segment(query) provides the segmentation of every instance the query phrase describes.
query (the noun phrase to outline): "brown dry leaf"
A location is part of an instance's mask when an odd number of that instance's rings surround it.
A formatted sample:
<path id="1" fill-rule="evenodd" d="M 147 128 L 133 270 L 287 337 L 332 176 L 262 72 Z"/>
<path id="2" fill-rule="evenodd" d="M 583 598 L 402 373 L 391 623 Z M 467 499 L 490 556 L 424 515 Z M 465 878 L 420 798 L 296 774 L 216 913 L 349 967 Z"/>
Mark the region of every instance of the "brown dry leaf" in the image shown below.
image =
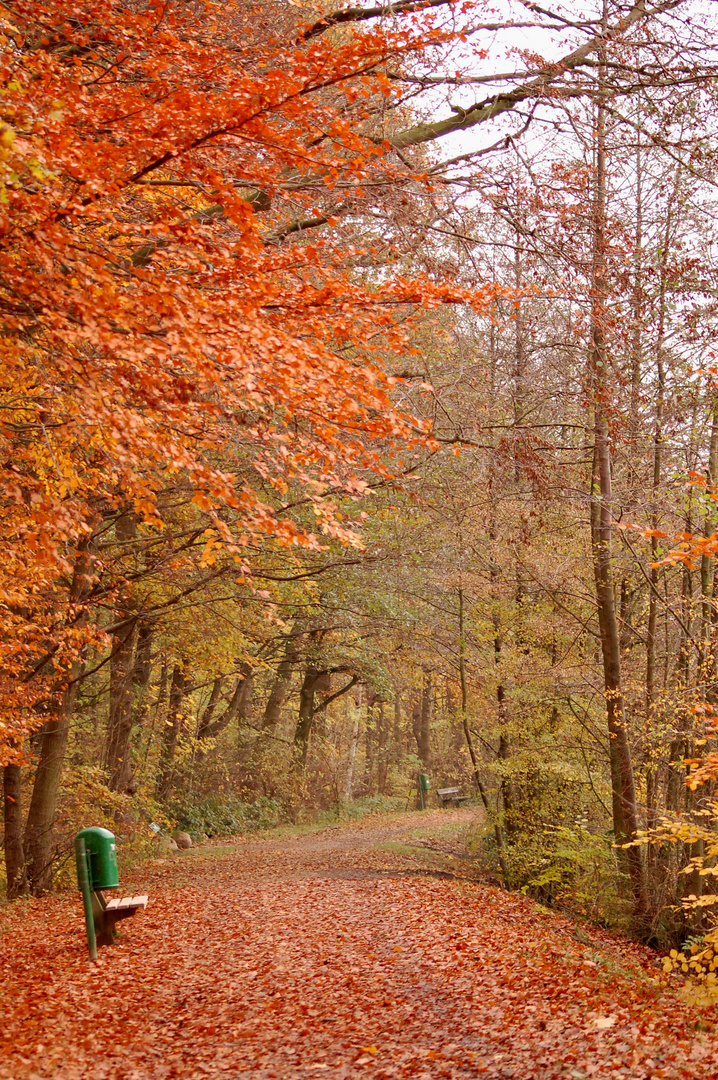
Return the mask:
<path id="1" fill-rule="evenodd" d="M 608 1016 L 606 1017 L 598 1017 L 593 1022 L 593 1026 L 598 1030 L 606 1030 L 614 1026 L 618 1019 L 614 1016 Z"/>

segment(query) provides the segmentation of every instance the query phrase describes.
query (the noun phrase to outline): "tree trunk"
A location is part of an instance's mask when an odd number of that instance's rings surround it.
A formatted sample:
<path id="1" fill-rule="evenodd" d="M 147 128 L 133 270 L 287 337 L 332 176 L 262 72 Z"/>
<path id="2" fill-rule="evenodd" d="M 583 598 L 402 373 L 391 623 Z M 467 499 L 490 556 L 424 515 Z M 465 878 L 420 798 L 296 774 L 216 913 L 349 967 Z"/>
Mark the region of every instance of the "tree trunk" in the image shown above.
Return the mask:
<path id="1" fill-rule="evenodd" d="M 166 656 L 163 655 L 161 660 L 159 685 L 156 698 L 154 704 L 151 708 L 152 716 L 151 722 L 143 759 L 143 769 L 149 762 L 154 741 L 156 725 L 162 711 L 167 693 L 167 686 L 168 668 Z"/>
<path id="2" fill-rule="evenodd" d="M 116 606 L 116 621 L 127 620 L 113 635 L 110 662 L 110 698 L 107 733 L 103 757 L 103 764 L 109 776 L 109 788 L 116 791 L 124 791 L 130 782 L 132 772 L 130 756 L 130 739 L 134 718 L 133 684 L 135 677 L 133 666 L 137 620 L 133 616 L 134 606 L 129 587 L 126 583 L 120 590 Z M 129 509 L 118 517 L 114 525 L 115 539 L 121 546 L 120 554 L 123 559 L 132 555 L 137 534 L 137 518 L 133 511 Z"/>
<path id="3" fill-rule="evenodd" d="M 411 728 L 417 747 L 417 754 L 419 757 L 419 748 L 421 737 L 421 692 L 415 692 L 412 703 Z"/>
<path id="4" fill-rule="evenodd" d="M 464 598 L 463 587 L 459 587 L 459 667 L 461 694 L 461 711 L 462 725 L 472 765 L 473 779 L 483 804 L 485 812 L 490 816 L 490 806 L 487 794 L 480 777 L 478 762 L 471 735 L 468 719 L 468 691 L 466 673 L 464 625 Z M 503 831 L 498 820 L 494 820 L 494 832 L 499 860 L 505 884 L 509 886 L 509 866 L 506 858 Z"/>
<path id="5" fill-rule="evenodd" d="M 658 493 L 661 479 L 662 461 L 664 395 L 665 387 L 665 375 L 662 352 L 662 335 L 660 335 L 657 354 L 658 374 L 658 388 L 654 431 L 653 468 L 651 499 L 651 565 L 649 573 L 650 592 L 646 639 L 646 717 L 649 731 L 654 724 L 656 704 L 656 656 L 659 590 L 659 542 L 656 534 L 659 524 Z M 657 825 L 657 818 L 651 806 L 648 812 L 647 826 L 651 829 Z M 651 770 L 655 771 L 655 766 L 651 765 Z M 656 783 L 652 781 L 654 790 Z"/>
<path id="6" fill-rule="evenodd" d="M 405 741 L 402 730 L 402 719 L 401 696 L 398 687 L 395 687 L 394 693 L 393 726 L 393 760 L 400 761 L 404 748 Z"/>
<path id="7" fill-rule="evenodd" d="M 151 673 L 151 656 L 153 628 L 140 622 L 137 633 L 134 661 L 129 663 L 129 671 L 123 672 L 124 662 L 118 663 L 118 680 L 124 680 L 116 689 L 115 706 L 115 716 L 110 718 L 106 756 L 106 767 L 110 770 L 109 789 L 120 792 L 130 792 L 137 782 L 133 778 L 133 767 L 130 741 L 133 729 L 144 722 L 147 710 L 145 697 Z M 113 703 L 111 688 L 111 712 Z"/>
<path id="8" fill-rule="evenodd" d="M 651 564 L 649 572 L 649 606 L 646 637 L 646 719 L 648 732 L 656 727 L 656 698 L 657 640 L 660 569 L 658 564 L 660 559 L 658 533 L 660 522 L 659 493 L 662 476 L 666 377 L 664 359 L 667 276 L 668 259 L 671 248 L 671 204 L 669 203 L 661 254 L 656 351 L 656 395 L 653 440 L 653 463 L 651 487 Z M 649 759 L 646 770 L 646 825 L 649 830 L 658 827 L 658 801 L 659 779 L 656 763 L 649 747 Z M 661 853 L 657 845 L 648 845 L 647 860 L 649 866 L 658 864 Z M 678 169 L 672 195 L 675 200 L 678 192 Z M 666 649 L 666 665 L 668 658 L 668 649 Z"/>
<path id="9" fill-rule="evenodd" d="M 206 737 L 206 732 L 210 725 L 217 705 L 221 697 L 222 690 L 224 685 L 224 677 L 218 677 L 214 679 L 208 703 L 203 712 L 200 718 L 197 730 L 197 740 L 201 740 Z"/>
<path id="10" fill-rule="evenodd" d="M 378 795 L 385 795 L 387 787 L 388 767 L 388 738 L 389 734 L 387 720 L 385 713 L 385 703 L 382 699 L 376 703 L 376 786 Z"/>
<path id="11" fill-rule="evenodd" d="M 34 780 L 24 835 L 24 847 L 29 888 L 34 896 L 52 889 L 52 864 L 54 852 L 54 827 L 62 770 L 79 678 L 83 665 L 79 659 L 70 665 L 68 684 L 63 691 L 58 689 L 58 698 L 54 716 L 46 722 L 39 734 L 39 758 Z M 91 553 L 91 537 L 78 545 L 69 597 L 70 604 L 77 605 L 90 593 L 94 557 Z"/>
<path id="12" fill-rule="evenodd" d="M 16 764 L 6 764 L 3 770 L 4 845 L 7 887 L 7 900 L 13 900 L 24 894 L 27 885 L 22 837 L 21 772 L 21 767 Z"/>
<path id="13" fill-rule="evenodd" d="M 433 697 L 432 672 L 425 672 L 418 715 L 418 724 L 415 730 L 418 754 L 424 771 L 428 772 L 431 766 L 431 726 L 433 707 Z"/>
<path id="14" fill-rule="evenodd" d="M 638 811 L 632 761 L 627 729 L 622 683 L 619 627 L 616 612 L 612 559 L 612 501 L 611 456 L 607 410 L 609 387 L 608 357 L 605 342 L 607 280 L 606 255 L 606 114 L 601 83 L 597 108 L 594 207 L 594 232 L 590 362 L 594 415 L 594 448 L 591 493 L 591 542 L 599 627 L 601 640 L 611 766 L 614 834 L 617 844 L 624 844 L 635 839 L 638 831 Z M 626 861 L 631 880 L 637 917 L 643 918 L 646 903 L 643 867 L 640 848 L 632 847 L 627 850 Z"/>
<path id="15" fill-rule="evenodd" d="M 172 676 L 169 694 L 168 714 L 163 733 L 158 779 L 156 793 L 158 801 L 165 802 L 169 795 L 173 785 L 174 775 L 174 762 L 177 746 L 183 723 L 182 708 L 186 684 L 184 661 L 175 665 Z"/>
<path id="16" fill-rule="evenodd" d="M 236 714 L 238 722 L 237 733 L 237 743 L 239 748 L 241 743 L 244 727 L 251 719 L 255 684 L 254 674 L 251 670 L 243 680 Z"/>
<path id="17" fill-rule="evenodd" d="M 228 706 L 222 715 L 215 719 L 211 719 L 218 699 L 215 695 L 218 681 L 222 684 L 223 680 L 215 680 L 209 704 L 203 715 L 198 732 L 198 738 L 214 738 L 229 726 L 236 717 L 246 717 L 253 686 L 252 670 L 248 663 L 244 663 Z"/>
<path id="18" fill-rule="evenodd" d="M 511 755 L 511 744 L 507 719 L 506 693 L 504 685 L 500 677 L 496 687 L 497 715 L 499 730 L 499 743 L 498 758 L 500 762 L 508 762 Z M 506 833 L 510 836 L 515 824 L 512 815 L 512 789 L 508 771 L 502 763 L 500 767 L 500 781 L 499 790 L 504 819 L 504 826 Z M 497 668 L 501 665 L 503 644 L 502 635 L 501 616 L 499 610 L 496 606 L 492 618 L 494 633 L 493 645 L 494 649 L 494 663 Z M 491 578 L 495 581 L 496 573 L 492 559 Z"/>
<path id="19" fill-rule="evenodd" d="M 306 667 L 301 689 L 298 719 L 295 731 L 294 742 L 298 752 L 298 756 L 302 766 L 306 765 L 307 752 L 315 714 L 315 693 L 317 689 L 328 689 L 329 672 L 325 669 L 319 669 L 310 663 Z"/>
<path id="20" fill-rule="evenodd" d="M 129 746 L 133 717 L 132 677 L 136 624 L 134 620 L 113 635 L 110 665 L 110 694 L 108 724 L 103 764 L 110 777 L 109 786 L 114 791 L 123 790 L 131 775 L 131 766 L 129 760 Z"/>
<path id="21" fill-rule="evenodd" d="M 360 684 L 357 689 L 357 701 L 352 710 L 350 705 L 350 715 L 352 722 L 349 748 L 347 770 L 345 783 L 344 798 L 346 802 L 351 802 L 353 795 L 353 781 L 356 756 L 359 741 L 360 729 L 360 722 L 362 699 L 362 687 Z"/>
<path id="22" fill-rule="evenodd" d="M 284 656 L 277 668 L 276 677 L 267 701 L 261 727 L 272 732 L 281 718 L 281 710 L 290 692 L 292 678 L 299 659 L 299 651 L 297 645 L 297 633 L 293 629 L 286 643 Z"/>
<path id="23" fill-rule="evenodd" d="M 715 669 L 715 643 L 713 639 L 714 620 L 713 599 L 713 559 L 703 554 L 701 561 L 701 660 L 700 681 L 706 685 L 706 697 L 709 683 Z M 708 494 L 715 494 L 715 489 L 718 484 L 718 401 L 711 399 L 711 429 L 706 480 Z M 716 531 L 716 516 L 713 502 L 708 502 L 704 517 L 703 528 L 704 536 L 709 537 Z"/>
<path id="24" fill-rule="evenodd" d="M 376 731 L 375 726 L 375 714 L 376 696 L 373 690 L 369 688 L 366 695 L 366 702 L 367 708 L 364 735 L 365 758 L 364 783 L 365 794 L 369 795 L 373 793 L 373 781 L 374 775 Z"/>
<path id="25" fill-rule="evenodd" d="M 463 587 L 459 587 L 458 593 L 459 611 L 459 669 L 461 696 L 461 717 L 463 731 L 472 764 L 472 773 L 475 785 L 487 812 L 489 808 L 488 799 L 480 777 L 477 757 L 474 748 L 468 721 L 468 692 L 466 672 L 464 624 L 464 594 Z"/>

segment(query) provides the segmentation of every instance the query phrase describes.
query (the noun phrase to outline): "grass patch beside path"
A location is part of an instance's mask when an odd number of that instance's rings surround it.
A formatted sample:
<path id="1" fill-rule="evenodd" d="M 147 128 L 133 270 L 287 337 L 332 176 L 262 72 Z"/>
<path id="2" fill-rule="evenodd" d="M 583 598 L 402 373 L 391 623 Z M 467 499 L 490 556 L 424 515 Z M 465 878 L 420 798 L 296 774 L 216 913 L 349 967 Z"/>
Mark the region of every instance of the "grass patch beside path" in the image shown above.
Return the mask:
<path id="1" fill-rule="evenodd" d="M 465 877 L 465 868 L 460 862 L 457 856 L 430 848 L 409 843 L 386 841 L 374 845 L 374 850 L 387 852 L 399 857 L 409 860 L 414 868 L 445 872 Z"/>

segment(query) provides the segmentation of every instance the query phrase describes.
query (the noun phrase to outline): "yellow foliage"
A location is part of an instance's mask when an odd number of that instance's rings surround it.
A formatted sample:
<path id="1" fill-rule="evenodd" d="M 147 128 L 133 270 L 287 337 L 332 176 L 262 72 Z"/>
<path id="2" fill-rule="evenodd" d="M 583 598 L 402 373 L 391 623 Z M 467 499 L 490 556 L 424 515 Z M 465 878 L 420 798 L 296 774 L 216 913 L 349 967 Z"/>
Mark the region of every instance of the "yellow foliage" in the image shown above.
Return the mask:
<path id="1" fill-rule="evenodd" d="M 706 933 L 702 945 L 692 941 L 688 952 L 672 949 L 668 955 L 663 958 L 663 969 L 666 974 L 679 970 L 688 977 L 683 991 L 690 997 L 694 1004 L 718 1004 L 718 975 L 716 975 L 718 943 L 718 927 Z"/>

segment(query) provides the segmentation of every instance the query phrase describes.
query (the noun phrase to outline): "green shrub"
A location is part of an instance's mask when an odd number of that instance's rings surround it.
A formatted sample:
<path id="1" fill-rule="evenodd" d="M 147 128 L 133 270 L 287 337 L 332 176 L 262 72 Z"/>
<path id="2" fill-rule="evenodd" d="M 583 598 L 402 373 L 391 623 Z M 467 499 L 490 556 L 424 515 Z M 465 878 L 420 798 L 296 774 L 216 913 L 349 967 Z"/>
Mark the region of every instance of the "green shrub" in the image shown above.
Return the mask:
<path id="1" fill-rule="evenodd" d="M 548 907 L 559 908 L 581 916 L 606 927 L 623 930 L 628 929 L 630 913 L 630 893 L 625 876 L 620 869 L 611 834 L 597 834 L 588 830 L 585 822 L 580 821 L 571 826 L 546 827 L 517 834 L 505 845 L 504 856 L 509 872 L 509 886 L 522 892 Z M 468 845 L 483 872 L 497 880 L 502 879 L 494 830 L 492 825 L 471 836 Z"/>
<path id="2" fill-rule="evenodd" d="M 196 840 L 206 837 L 236 835 L 247 831 L 271 828 L 287 820 L 284 810 L 277 800 L 262 795 L 250 803 L 235 799 L 227 799 L 211 793 L 195 803 L 186 797 L 175 800 L 168 806 L 168 814 L 176 823 L 177 829 L 187 832 Z"/>
<path id="3" fill-rule="evenodd" d="M 59 810 L 55 831 L 56 841 L 53 859 L 53 877 L 56 888 L 75 887 L 74 837 L 79 830 L 87 826 L 100 826 L 108 829 L 116 835 L 120 880 L 135 865 L 155 853 L 157 845 L 156 835 L 149 825 L 154 822 L 166 833 L 171 827 L 171 823 L 153 798 L 141 792 L 131 796 L 111 791 L 107 786 L 104 772 L 100 768 L 84 765 L 75 765 L 73 769 L 65 772 L 60 792 Z"/>
<path id="4" fill-rule="evenodd" d="M 406 798 L 375 794 L 365 796 L 342 805 L 341 810 L 342 817 L 346 819 L 358 819 L 373 813 L 390 813 L 403 810 L 406 805 Z"/>
<path id="5" fill-rule="evenodd" d="M 596 835 L 588 831 L 581 822 L 570 828 L 565 826 L 542 830 L 530 844 L 515 845 L 509 856 L 522 880 L 522 891 L 549 906 L 564 907 L 606 927 L 624 928 L 631 907 L 623 897 L 628 895 L 625 879 L 619 868 L 612 835 Z"/>

